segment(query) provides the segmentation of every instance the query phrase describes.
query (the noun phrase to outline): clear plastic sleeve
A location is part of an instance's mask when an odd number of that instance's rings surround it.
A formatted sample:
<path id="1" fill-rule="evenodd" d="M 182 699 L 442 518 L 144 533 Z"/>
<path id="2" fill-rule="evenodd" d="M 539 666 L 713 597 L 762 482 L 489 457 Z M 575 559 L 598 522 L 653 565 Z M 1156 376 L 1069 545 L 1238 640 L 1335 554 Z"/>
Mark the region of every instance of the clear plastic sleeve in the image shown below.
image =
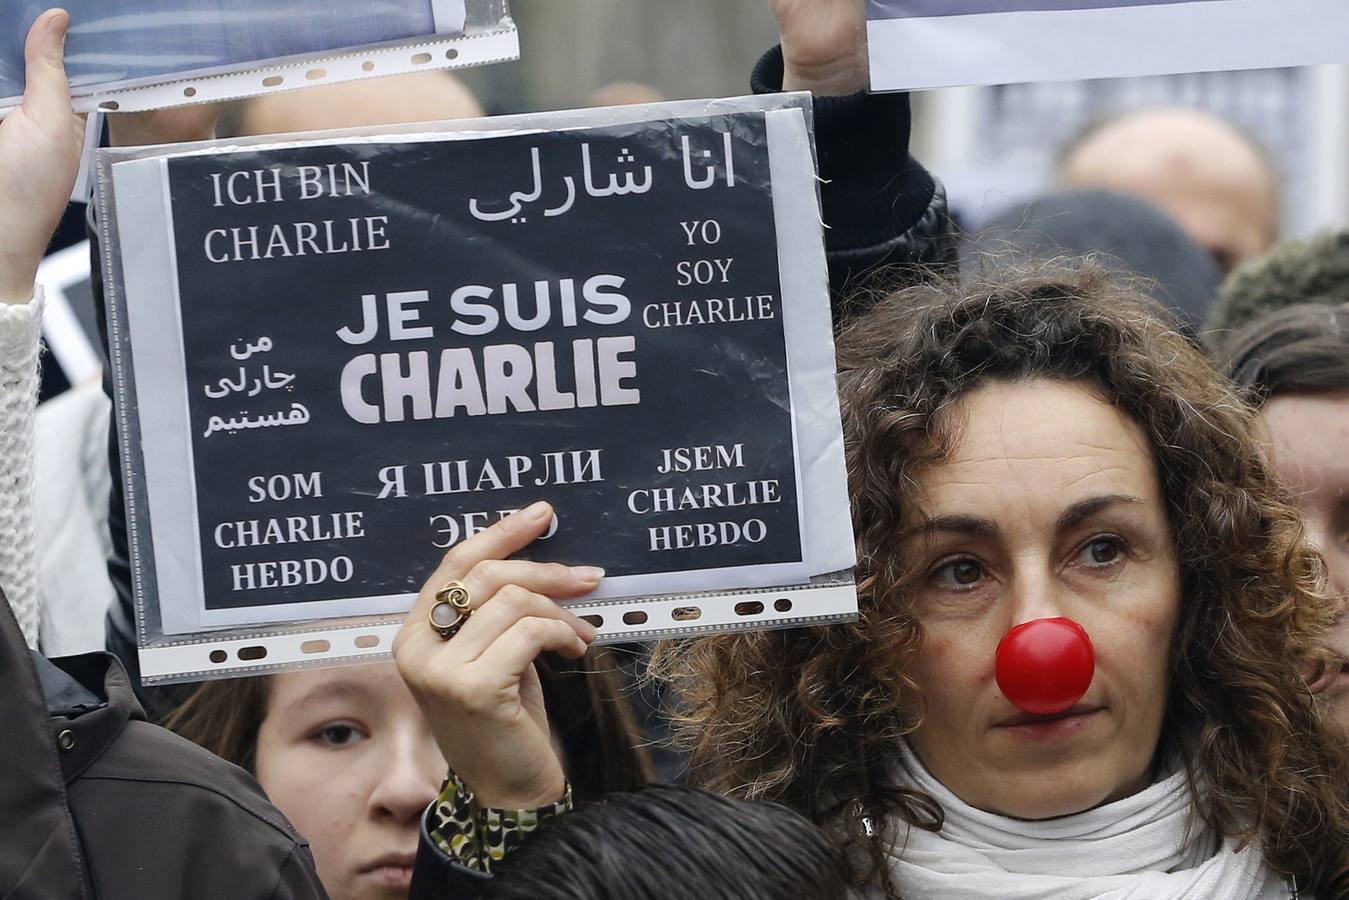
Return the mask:
<path id="1" fill-rule="evenodd" d="M 0 8 L 0 98 L 0 115 L 16 106 L 23 91 L 23 45 L 29 26 L 46 9 L 60 5 L 72 14 L 65 58 L 77 110 L 134 111 L 231 99 L 320 83 L 380 76 L 423 69 L 478 65 L 518 57 L 518 39 L 504 0 L 157 0 L 13 0 Z"/>
<path id="2" fill-rule="evenodd" d="M 805 94 L 565 112 L 303 136 L 99 152 L 97 197 L 143 677 L 149 682 L 222 677 L 386 654 L 403 613 L 446 548 L 537 498 L 554 503 L 557 527 L 524 553 L 531 558 L 604 566 L 609 574 L 598 592 L 570 604 L 612 641 L 841 621 L 855 616 L 854 564 L 808 98 Z"/>

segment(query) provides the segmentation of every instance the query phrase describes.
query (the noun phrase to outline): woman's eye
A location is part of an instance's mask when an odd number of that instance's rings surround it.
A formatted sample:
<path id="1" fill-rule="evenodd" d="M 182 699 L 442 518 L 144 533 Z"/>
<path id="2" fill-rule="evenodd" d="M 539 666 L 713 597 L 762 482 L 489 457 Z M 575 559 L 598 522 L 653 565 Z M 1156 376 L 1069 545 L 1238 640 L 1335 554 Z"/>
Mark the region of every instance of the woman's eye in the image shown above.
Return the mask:
<path id="1" fill-rule="evenodd" d="M 338 747 L 348 746 L 364 738 L 364 733 L 353 725 L 337 723 L 325 726 L 316 731 L 313 736 L 316 741 L 329 746 Z"/>
<path id="2" fill-rule="evenodd" d="M 967 588 L 977 584 L 985 575 L 983 567 L 979 562 L 971 559 L 958 559 L 941 566 L 935 573 L 933 577 L 935 582 L 944 587 L 955 589 Z"/>
<path id="3" fill-rule="evenodd" d="M 1110 538 L 1097 538 L 1085 545 L 1081 552 L 1081 558 L 1090 565 L 1099 566 L 1106 566 L 1118 561 L 1123 552 L 1118 539 Z"/>

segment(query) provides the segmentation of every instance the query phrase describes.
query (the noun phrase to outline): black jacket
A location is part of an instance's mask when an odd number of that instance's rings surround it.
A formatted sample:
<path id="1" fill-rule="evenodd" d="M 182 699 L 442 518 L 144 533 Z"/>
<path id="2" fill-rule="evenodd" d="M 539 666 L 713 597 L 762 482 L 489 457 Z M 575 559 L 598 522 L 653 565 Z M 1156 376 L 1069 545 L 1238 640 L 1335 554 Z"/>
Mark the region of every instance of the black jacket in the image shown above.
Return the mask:
<path id="1" fill-rule="evenodd" d="M 0 722 L 6 730 L 0 742 L 0 896 L 8 900 L 303 900 L 326 897 L 307 846 L 247 773 L 157 726 L 148 724 L 119 662 L 106 652 L 49 661 L 28 651 L 7 602 L 0 596 Z"/>

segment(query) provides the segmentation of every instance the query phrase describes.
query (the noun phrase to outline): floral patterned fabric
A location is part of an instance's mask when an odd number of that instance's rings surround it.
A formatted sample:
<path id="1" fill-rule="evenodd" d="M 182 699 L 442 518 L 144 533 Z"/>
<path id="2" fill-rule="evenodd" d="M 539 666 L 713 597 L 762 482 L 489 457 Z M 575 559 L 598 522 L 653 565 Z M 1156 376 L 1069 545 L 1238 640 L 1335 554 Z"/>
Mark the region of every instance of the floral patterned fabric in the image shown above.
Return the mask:
<path id="1" fill-rule="evenodd" d="M 507 810 L 481 807 L 471 789 L 451 770 L 448 775 L 433 812 L 431 837 L 442 850 L 466 868 L 491 874 L 494 865 L 499 863 L 543 822 L 570 811 L 573 806 L 572 788 L 567 784 L 563 797 L 556 803 L 533 810 Z"/>

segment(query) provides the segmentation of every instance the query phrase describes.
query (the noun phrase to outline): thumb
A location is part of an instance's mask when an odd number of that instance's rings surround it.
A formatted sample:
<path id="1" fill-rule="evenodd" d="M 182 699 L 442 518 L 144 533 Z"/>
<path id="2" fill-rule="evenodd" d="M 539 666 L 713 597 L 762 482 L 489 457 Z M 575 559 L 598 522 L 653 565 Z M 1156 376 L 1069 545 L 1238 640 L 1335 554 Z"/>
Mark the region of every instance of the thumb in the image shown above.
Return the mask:
<path id="1" fill-rule="evenodd" d="M 39 16 L 29 31 L 25 46 L 25 78 L 24 111 L 40 121 L 56 123 L 60 118 L 71 116 L 70 92 L 63 61 L 64 45 L 70 19 L 68 13 L 61 9 L 51 9 Z"/>

